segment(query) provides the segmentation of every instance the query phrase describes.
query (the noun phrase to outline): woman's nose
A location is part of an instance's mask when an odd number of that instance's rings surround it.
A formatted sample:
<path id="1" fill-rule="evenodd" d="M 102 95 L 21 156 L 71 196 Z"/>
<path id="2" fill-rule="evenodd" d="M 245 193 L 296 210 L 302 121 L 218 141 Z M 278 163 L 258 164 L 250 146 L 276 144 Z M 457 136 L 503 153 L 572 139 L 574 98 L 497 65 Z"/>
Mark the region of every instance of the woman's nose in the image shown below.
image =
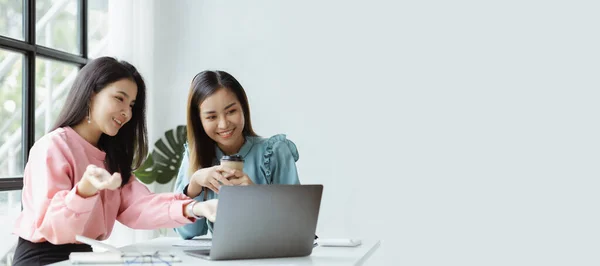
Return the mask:
<path id="1" fill-rule="evenodd" d="M 218 123 L 219 128 L 225 129 L 226 128 L 227 128 L 228 121 L 226 120 L 228 119 L 222 118 L 219 121 L 219 125 Z"/>
<path id="2" fill-rule="evenodd" d="M 121 113 L 122 117 L 124 117 L 126 121 L 131 118 L 131 112 L 129 111 L 122 111 Z"/>

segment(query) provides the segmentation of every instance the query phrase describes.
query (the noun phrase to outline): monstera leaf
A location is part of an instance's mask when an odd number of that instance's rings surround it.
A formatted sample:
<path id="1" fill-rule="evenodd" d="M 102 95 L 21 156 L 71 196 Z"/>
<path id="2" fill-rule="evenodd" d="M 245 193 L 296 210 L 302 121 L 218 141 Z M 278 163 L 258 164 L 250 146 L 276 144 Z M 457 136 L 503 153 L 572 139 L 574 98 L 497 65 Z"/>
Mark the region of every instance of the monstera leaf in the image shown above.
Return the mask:
<path id="1" fill-rule="evenodd" d="M 149 184 L 156 181 L 158 183 L 165 184 L 176 178 L 181 162 L 184 149 L 184 144 L 186 141 L 186 126 L 181 125 L 176 128 L 166 131 L 164 135 L 166 143 L 162 138 L 155 142 L 154 150 L 134 173 L 139 180 L 144 183 Z"/>

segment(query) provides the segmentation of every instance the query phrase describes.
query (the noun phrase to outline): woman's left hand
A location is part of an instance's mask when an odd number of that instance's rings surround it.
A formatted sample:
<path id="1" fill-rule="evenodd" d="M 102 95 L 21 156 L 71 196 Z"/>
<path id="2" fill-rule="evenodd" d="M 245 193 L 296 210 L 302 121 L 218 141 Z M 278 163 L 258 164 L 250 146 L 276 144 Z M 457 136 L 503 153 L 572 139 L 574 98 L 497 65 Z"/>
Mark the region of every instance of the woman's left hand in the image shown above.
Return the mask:
<path id="1" fill-rule="evenodd" d="M 254 185 L 254 184 L 247 174 L 246 174 L 242 171 L 233 169 L 231 172 L 228 172 L 229 175 L 226 176 L 229 181 L 234 185 L 245 186 L 250 185 Z"/>

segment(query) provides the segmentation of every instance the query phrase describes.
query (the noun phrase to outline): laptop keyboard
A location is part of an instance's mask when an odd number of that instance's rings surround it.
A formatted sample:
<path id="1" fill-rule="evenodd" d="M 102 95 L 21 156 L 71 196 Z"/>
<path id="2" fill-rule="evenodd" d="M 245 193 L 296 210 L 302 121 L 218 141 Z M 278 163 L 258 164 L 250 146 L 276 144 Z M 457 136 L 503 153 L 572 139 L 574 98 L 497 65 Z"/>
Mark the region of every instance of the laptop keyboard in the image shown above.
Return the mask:
<path id="1" fill-rule="evenodd" d="M 182 240 L 177 242 L 173 244 L 173 246 L 186 247 L 201 247 L 210 248 L 212 245 L 212 240 L 208 239 L 192 239 L 190 240 Z"/>

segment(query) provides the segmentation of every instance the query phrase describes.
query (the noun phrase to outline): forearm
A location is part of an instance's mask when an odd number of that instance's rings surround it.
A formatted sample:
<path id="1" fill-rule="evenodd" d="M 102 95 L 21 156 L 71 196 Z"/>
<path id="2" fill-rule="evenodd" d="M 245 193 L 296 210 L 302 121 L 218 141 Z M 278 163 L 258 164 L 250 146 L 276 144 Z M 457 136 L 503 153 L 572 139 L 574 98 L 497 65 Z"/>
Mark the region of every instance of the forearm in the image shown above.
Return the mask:
<path id="1" fill-rule="evenodd" d="M 36 215 L 41 222 L 36 229 L 37 233 L 44 237 L 48 241 L 55 244 L 60 244 L 73 243 L 75 240 L 75 235 L 82 233 L 86 224 L 91 217 L 91 213 L 98 199 L 97 195 L 85 198 L 78 195 L 74 189 L 70 191 L 62 191 L 55 194 L 53 198 L 39 210 L 41 212 Z"/>
<path id="2" fill-rule="evenodd" d="M 183 211 L 186 204 L 193 200 L 180 193 L 164 193 L 154 194 L 150 192 L 146 186 L 139 182 L 133 175 L 130 182 L 121 188 L 121 207 L 116 220 L 131 228 L 138 229 L 172 228 L 193 222 L 185 216 Z"/>
<path id="3" fill-rule="evenodd" d="M 153 194 L 141 197 L 119 214 L 117 220 L 127 226 L 134 229 L 145 229 L 168 228 L 174 228 L 192 222 L 184 210 L 186 205 L 192 200 L 180 194 L 164 193 L 160 194 Z"/>
<path id="4" fill-rule="evenodd" d="M 187 193 L 186 195 L 191 198 L 196 198 L 202 192 L 203 188 L 203 187 L 198 184 L 196 184 L 198 183 L 193 181 L 189 184 L 188 185 Z"/>

